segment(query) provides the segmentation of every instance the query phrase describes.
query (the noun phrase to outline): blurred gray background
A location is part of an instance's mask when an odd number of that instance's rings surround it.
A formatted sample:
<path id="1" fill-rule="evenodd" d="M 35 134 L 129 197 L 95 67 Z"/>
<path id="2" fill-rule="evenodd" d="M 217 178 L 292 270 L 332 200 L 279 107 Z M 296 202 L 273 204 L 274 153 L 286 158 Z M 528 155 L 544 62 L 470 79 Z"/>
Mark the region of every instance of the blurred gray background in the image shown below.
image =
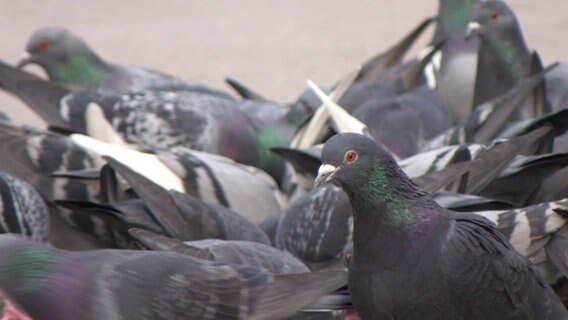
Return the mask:
<path id="1" fill-rule="evenodd" d="M 22 1 L 0 0 L 0 59 L 13 64 L 19 59 L 29 35 L 38 28 L 47 25 L 63 25 L 79 35 L 107 61 L 144 66 L 175 74 L 188 81 L 226 88 L 223 79 L 229 76 L 241 81 L 269 98 L 285 102 L 293 100 L 304 87 L 307 77 L 323 85 L 332 83 L 365 59 L 391 45 L 427 16 L 435 14 L 438 4 L 437 0 L 388 1 L 384 0 L 235 0 L 231 1 L 213 0 L 202 1 L 178 0 L 143 1 L 137 0 L 112 1 L 108 0 L 28 0 Z M 539 51 L 545 63 L 568 58 L 568 43 L 565 39 L 568 32 L 568 0 L 509 0 L 519 19 L 529 46 Z M 18 123 L 39 124 L 39 120 L 14 98 L 0 91 L 0 109 L 9 113 Z M 429 39 L 425 36 L 422 43 Z"/>

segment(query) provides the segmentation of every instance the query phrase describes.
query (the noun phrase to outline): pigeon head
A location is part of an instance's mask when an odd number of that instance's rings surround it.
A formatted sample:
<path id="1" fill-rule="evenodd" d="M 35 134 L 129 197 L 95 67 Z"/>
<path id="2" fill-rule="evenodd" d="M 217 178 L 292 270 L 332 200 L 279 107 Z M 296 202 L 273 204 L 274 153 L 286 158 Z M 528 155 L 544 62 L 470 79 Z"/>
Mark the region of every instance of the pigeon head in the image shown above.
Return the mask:
<path id="1" fill-rule="evenodd" d="M 315 182 L 316 187 L 328 182 L 338 185 L 347 193 L 350 198 L 355 210 L 362 209 L 357 207 L 381 206 L 387 203 L 391 206 L 403 205 L 409 201 L 417 200 L 429 203 L 433 202 L 430 197 L 415 184 L 400 168 L 387 149 L 367 136 L 353 133 L 343 133 L 334 136 L 327 141 L 322 150 L 322 164 L 319 169 Z"/>
<path id="2" fill-rule="evenodd" d="M 99 68 L 104 65 L 103 61 L 95 54 L 93 50 L 78 37 L 65 28 L 56 26 L 49 26 L 40 29 L 33 33 L 26 46 L 26 51 L 23 58 L 19 62 L 17 67 L 21 68 L 29 64 L 36 64 L 42 67 L 46 72 L 51 80 L 65 84 L 76 84 L 83 85 L 95 80 L 101 80 L 103 75 L 102 70 Z"/>
<path id="3" fill-rule="evenodd" d="M 345 189 L 348 189 L 361 180 L 363 176 L 370 172 L 381 171 L 384 173 L 391 170 L 397 166 L 387 150 L 372 139 L 364 135 L 353 133 L 342 133 L 334 136 L 325 143 L 322 152 L 322 164 L 319 169 L 315 183 L 316 187 L 328 182 L 334 183 Z"/>
<path id="4" fill-rule="evenodd" d="M 493 35 L 497 31 L 502 32 L 518 29 L 518 24 L 515 16 L 512 10 L 504 1 L 491 0 L 489 1 L 480 1 L 473 4 L 470 20 L 467 29 L 467 36 L 470 37 L 474 35 L 478 35 L 482 37 Z"/>

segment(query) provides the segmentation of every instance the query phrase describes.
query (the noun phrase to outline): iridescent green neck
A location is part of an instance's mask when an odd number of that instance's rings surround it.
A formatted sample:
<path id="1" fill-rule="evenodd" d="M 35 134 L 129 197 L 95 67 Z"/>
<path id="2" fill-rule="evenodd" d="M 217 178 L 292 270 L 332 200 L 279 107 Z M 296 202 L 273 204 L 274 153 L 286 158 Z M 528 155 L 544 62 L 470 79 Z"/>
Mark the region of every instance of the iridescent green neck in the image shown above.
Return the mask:
<path id="1" fill-rule="evenodd" d="M 439 208 L 435 202 L 406 177 L 398 167 L 386 169 L 378 162 L 369 170 L 354 179 L 354 184 L 348 192 L 354 211 L 354 246 L 355 258 L 359 255 L 379 262 L 385 270 L 397 265 L 406 256 L 415 254 L 417 249 L 425 243 L 432 235 L 432 230 L 438 226 L 441 219 Z M 376 268 L 376 264 L 374 263 L 369 267 Z M 363 260 L 358 264 L 364 264 Z"/>
<path id="2" fill-rule="evenodd" d="M 460 32 L 461 33 L 465 32 L 468 23 L 470 18 L 471 12 L 472 7 L 474 2 L 473 0 L 442 0 L 440 4 L 439 16 L 440 22 L 443 25 L 447 32 L 451 34 Z"/>
<path id="3" fill-rule="evenodd" d="M 17 253 L 12 259 L 5 261 L 2 265 L 0 276 L 1 282 L 4 283 L 14 280 L 21 279 L 26 279 L 22 282 L 26 285 L 19 285 L 18 291 L 22 293 L 28 292 L 30 294 L 44 289 L 50 284 L 45 281 L 46 277 L 56 259 L 43 249 L 27 248 Z"/>
<path id="4" fill-rule="evenodd" d="M 361 211 L 369 211 L 382 213 L 381 219 L 395 226 L 415 225 L 429 213 L 422 210 L 423 207 L 431 207 L 433 201 L 422 191 L 397 167 L 386 168 L 378 161 L 372 167 L 370 171 L 365 172 L 358 176 L 356 180 L 357 190 L 351 195 L 354 199 L 354 206 L 357 211 L 357 202 L 369 208 L 360 208 Z"/>
<path id="5" fill-rule="evenodd" d="M 106 73 L 102 61 L 91 54 L 82 52 L 76 52 L 68 55 L 67 59 L 64 64 L 57 65 L 51 72 L 48 70 L 51 79 L 65 85 L 74 86 L 79 86 L 100 85 L 106 78 Z"/>
<path id="6" fill-rule="evenodd" d="M 511 41 L 497 41 L 493 44 L 497 54 L 503 63 L 505 63 L 508 71 L 512 72 L 516 79 L 520 79 L 525 77 L 525 70 L 527 70 L 531 67 L 526 65 L 527 61 L 522 56 L 523 51 L 525 53 L 524 48 L 520 47 Z"/>
<path id="7" fill-rule="evenodd" d="M 258 133 L 258 146 L 259 166 L 274 176 L 280 176 L 280 174 L 283 169 L 283 160 L 271 151 L 272 148 L 285 146 L 288 142 L 285 138 L 284 133 L 277 127 L 266 126 L 260 129 Z"/>

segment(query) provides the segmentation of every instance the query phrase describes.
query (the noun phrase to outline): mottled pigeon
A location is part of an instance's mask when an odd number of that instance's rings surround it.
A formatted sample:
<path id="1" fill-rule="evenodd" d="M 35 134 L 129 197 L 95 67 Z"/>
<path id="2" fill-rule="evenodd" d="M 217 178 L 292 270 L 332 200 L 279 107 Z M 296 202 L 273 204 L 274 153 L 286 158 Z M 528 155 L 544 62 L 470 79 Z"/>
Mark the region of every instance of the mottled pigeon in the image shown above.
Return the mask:
<path id="1" fill-rule="evenodd" d="M 0 62 L 0 87 L 16 95 L 50 125 L 90 135 L 100 134 L 100 122 L 104 121 L 111 124 L 103 130 L 118 133 L 126 142 L 136 144 L 147 150 L 168 150 L 176 145 L 222 155 L 242 163 L 255 166 L 264 170 L 278 180 L 283 170 L 283 163 L 281 159 L 270 152 L 270 148 L 287 145 L 287 141 L 275 135 L 274 129 L 260 127 L 236 106 L 236 102 L 211 95 L 185 91 L 161 91 L 149 90 L 133 92 L 85 89 L 78 91 L 72 91 Z"/>

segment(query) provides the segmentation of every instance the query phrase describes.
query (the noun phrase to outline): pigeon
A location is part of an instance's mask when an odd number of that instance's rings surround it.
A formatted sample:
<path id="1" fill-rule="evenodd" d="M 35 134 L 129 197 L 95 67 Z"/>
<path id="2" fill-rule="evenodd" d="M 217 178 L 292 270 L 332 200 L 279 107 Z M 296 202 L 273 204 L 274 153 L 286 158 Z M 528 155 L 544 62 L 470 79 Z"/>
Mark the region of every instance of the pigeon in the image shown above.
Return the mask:
<path id="1" fill-rule="evenodd" d="M 335 186 L 326 185 L 301 195 L 292 201 L 280 219 L 276 231 L 274 243 L 277 247 L 287 251 L 308 264 L 321 263 L 342 258 L 352 239 L 352 225 L 351 208 L 346 194 Z M 464 146 L 463 149 L 448 150 L 441 154 L 449 158 L 446 159 L 441 156 L 432 160 L 428 157 L 415 157 L 413 166 L 407 163 L 403 170 L 416 174 L 419 168 L 412 167 L 429 165 L 430 171 L 422 171 L 421 175 L 413 177 L 413 181 L 432 194 L 453 183 L 459 186 L 459 191 L 477 192 L 482 190 L 498 176 L 518 154 L 535 148 L 551 129 L 542 128 L 527 135 L 486 147 L 482 146 Z M 487 210 L 491 208 L 507 209 L 513 207 L 509 202 L 470 196 L 454 194 L 450 202 L 446 193 L 445 198 L 435 193 L 436 202 L 440 197 L 441 203 L 452 207 L 458 211 L 478 210 Z M 308 155 L 298 153 L 303 159 Z M 314 171 L 313 178 L 318 174 Z M 441 163 L 445 164 L 437 168 Z"/>
<path id="2" fill-rule="evenodd" d="M 473 4 L 467 33 L 470 38 L 475 34 L 479 37 L 479 53 L 473 106 L 478 106 L 491 99 L 504 93 L 520 81 L 531 75 L 531 67 L 535 58 L 524 40 L 520 26 L 513 11 L 504 1 L 499 0 L 478 1 Z M 533 113 L 531 104 L 521 109 L 521 119 L 537 115 Z"/>
<path id="3" fill-rule="evenodd" d="M 465 40 L 466 32 L 473 4 L 480 0 L 440 0 L 438 10 L 436 29 L 431 44 L 444 42 L 432 65 L 435 69 L 435 75 L 437 80 L 436 87 L 450 110 L 455 123 L 461 123 L 470 113 L 472 108 L 479 41 L 475 38 Z"/>
<path id="4" fill-rule="evenodd" d="M 326 141 L 322 151 L 322 164 L 315 182 L 317 187 L 328 181 L 338 184 L 348 194 L 353 210 L 354 229 L 353 236 L 353 253 L 349 267 L 349 288 L 356 311 L 365 319 L 537 319 L 567 319 L 568 312 L 533 264 L 514 250 L 512 246 L 490 221 L 478 215 L 467 213 L 458 213 L 442 208 L 406 176 L 385 149 L 370 138 L 355 133 L 342 133 Z"/>
<path id="5" fill-rule="evenodd" d="M 37 64 L 45 70 L 50 80 L 72 89 L 83 89 L 89 87 L 93 87 L 116 91 L 165 90 L 181 90 L 198 92 L 208 94 L 227 99 L 234 99 L 230 95 L 220 90 L 213 89 L 200 85 L 191 85 L 184 82 L 180 78 L 157 71 L 134 66 L 120 65 L 107 62 L 101 57 L 78 36 L 62 26 L 49 26 L 38 29 L 30 37 L 25 48 L 25 57 L 20 60 L 17 67 L 21 68 L 29 64 Z"/>
<path id="6" fill-rule="evenodd" d="M 59 319 L 63 320 L 80 319 L 232 319 L 282 319 L 295 313 L 318 298 L 345 285 L 346 276 L 345 271 L 334 269 L 309 273 L 274 275 L 260 268 L 213 262 L 169 252 L 118 250 L 96 250 L 81 252 L 70 252 L 41 245 L 13 235 L 0 235 L 0 289 L 19 311 L 34 319 Z"/>
<path id="7" fill-rule="evenodd" d="M 310 272 L 310 268 L 288 253 L 263 244 L 247 241 L 231 241 L 215 239 L 210 239 L 195 241 L 182 241 L 157 234 L 149 231 L 138 229 L 132 229 L 128 232 L 146 247 L 152 250 L 161 251 L 168 251 L 212 261 L 254 267 L 264 269 L 274 274 L 289 274 Z M 344 310 L 352 310 L 352 304 L 347 288 L 342 288 L 320 298 L 308 307 L 302 308 L 303 312 L 287 319 L 307 320 L 312 319 L 344 319 L 343 314 Z M 344 264 L 340 262 L 336 264 L 328 264 L 327 269 L 336 267 L 340 270 L 344 268 Z"/>
<path id="8" fill-rule="evenodd" d="M 235 105 L 236 102 L 210 95 L 184 91 L 158 91 L 150 90 L 131 92 L 86 89 L 78 91 L 72 91 L 12 67 L 4 63 L 0 63 L 0 87 L 16 95 L 51 126 L 61 127 L 71 131 L 90 135 L 103 134 L 99 130 L 116 132 L 125 142 L 138 145 L 144 149 L 156 151 L 169 149 L 176 146 L 181 146 L 225 156 L 239 162 L 261 168 L 279 180 L 283 170 L 283 163 L 281 159 L 270 152 L 270 148 L 287 145 L 286 136 L 268 128 L 261 128 Z M 109 126 L 101 129 L 101 122 L 108 122 Z"/>
<path id="9" fill-rule="evenodd" d="M 41 242 L 47 242 L 49 234 L 49 212 L 46 204 L 37 191 L 29 184 L 5 172 L 0 171 L 0 233 L 15 233 L 23 235 L 34 241 Z"/>

